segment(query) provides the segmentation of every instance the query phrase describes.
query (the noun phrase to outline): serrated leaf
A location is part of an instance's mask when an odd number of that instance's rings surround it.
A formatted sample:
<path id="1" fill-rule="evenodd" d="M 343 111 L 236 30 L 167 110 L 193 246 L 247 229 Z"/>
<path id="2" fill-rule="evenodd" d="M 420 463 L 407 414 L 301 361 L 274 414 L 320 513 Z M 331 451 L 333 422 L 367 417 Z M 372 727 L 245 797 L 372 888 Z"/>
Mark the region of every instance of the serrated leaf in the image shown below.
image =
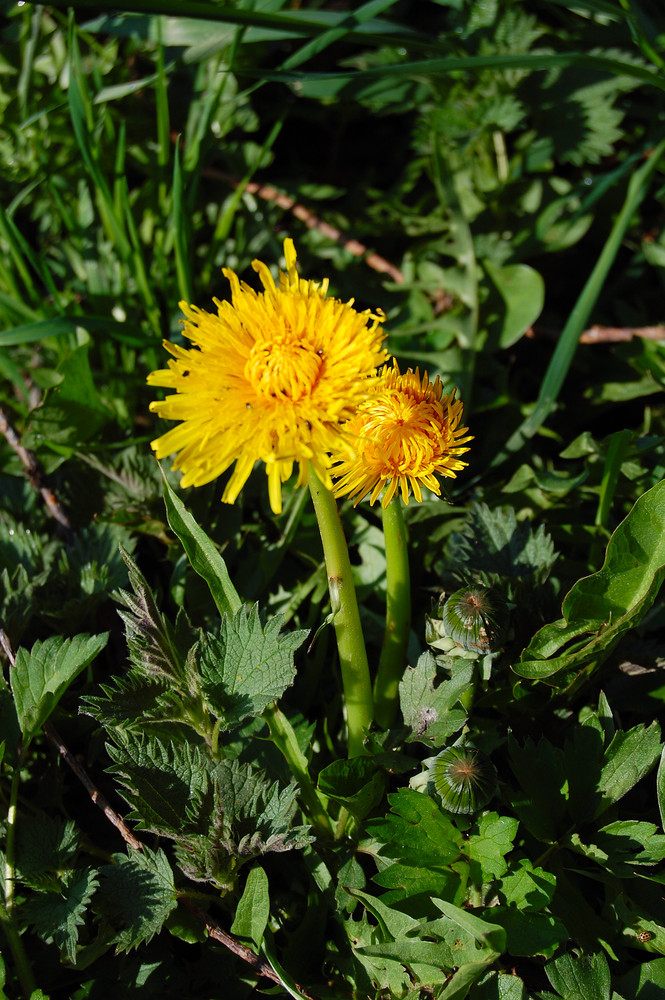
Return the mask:
<path id="1" fill-rule="evenodd" d="M 187 652 L 192 643 L 184 625 L 178 635 L 172 625 L 159 610 L 151 589 L 135 562 L 125 550 L 120 549 L 128 569 L 130 581 L 134 594 L 120 590 L 118 598 L 128 610 L 118 612 L 124 624 L 131 663 L 138 672 L 151 679 L 170 683 L 186 681 L 187 667 Z"/>
<path id="2" fill-rule="evenodd" d="M 412 730 L 408 740 L 421 742 L 431 746 L 441 746 L 452 735 L 463 727 L 467 718 L 466 710 L 457 706 L 462 694 L 471 687 L 473 672 L 473 664 L 456 660 L 453 676 L 449 679 L 441 679 L 436 687 L 437 665 L 434 655 L 427 651 L 419 657 L 416 667 L 408 667 L 399 685 L 400 703 L 405 723 Z"/>
<path id="3" fill-rule="evenodd" d="M 162 720 L 167 713 L 167 704 L 178 696 L 166 687 L 164 680 L 153 680 L 131 670 L 124 678 L 114 677 L 109 684 L 101 684 L 102 695 L 82 695 L 79 713 L 87 715 L 95 719 L 106 729 L 121 727 L 126 729 L 141 728 L 148 724 Z"/>
<path id="4" fill-rule="evenodd" d="M 46 872 L 57 872 L 67 867 L 72 861 L 78 849 L 79 837 L 74 821 L 66 821 L 59 817 L 51 817 L 41 811 L 32 816 L 22 815 L 17 826 L 16 849 L 16 867 L 18 876 L 26 883 L 32 885 L 35 877 Z"/>
<path id="5" fill-rule="evenodd" d="M 512 849 L 519 825 L 518 821 L 511 817 L 500 816 L 494 812 L 483 814 L 478 821 L 478 834 L 472 834 L 466 845 L 465 852 L 469 856 L 473 872 L 474 866 L 478 866 L 480 877 L 472 876 L 478 884 L 488 881 L 493 877 L 501 877 L 507 870 L 507 863 L 505 857 Z"/>
<path id="6" fill-rule="evenodd" d="M 650 726 L 639 725 L 627 732 L 617 731 L 606 750 L 597 790 L 600 797 L 594 816 L 598 816 L 621 798 L 650 771 L 658 759 L 661 751 L 660 730 L 658 723 L 654 721 Z"/>
<path id="7" fill-rule="evenodd" d="M 578 581 L 564 598 L 562 609 L 563 618 L 540 629 L 532 639 L 513 668 L 521 676 L 539 679 L 545 679 L 565 671 L 566 682 L 570 674 L 578 672 L 592 661 L 596 664 L 602 662 L 625 634 L 638 624 L 655 599 L 665 576 L 665 534 L 662 529 L 665 518 L 665 480 L 641 496 L 610 538 L 601 570 Z M 556 652 L 567 646 L 567 650 L 557 656 Z"/>
<path id="8" fill-rule="evenodd" d="M 205 761 L 199 747 L 188 743 L 162 742 L 158 737 L 117 730 L 114 734 L 115 744 L 107 744 L 108 754 L 115 763 L 108 770 L 115 775 L 121 786 L 120 793 L 132 808 L 131 819 L 136 820 L 139 829 L 145 829 L 168 836 L 173 836 L 187 827 L 191 815 L 195 813 L 208 788 L 209 776 Z"/>
<path id="9" fill-rule="evenodd" d="M 42 642 L 36 641 L 29 653 L 23 648 L 18 649 L 15 664 L 11 671 L 11 684 L 16 706 L 17 715 L 25 743 L 29 742 L 52 712 L 71 683 L 95 658 L 107 643 L 109 632 L 93 636 L 82 634 L 69 639 L 54 636 Z"/>
<path id="10" fill-rule="evenodd" d="M 91 899 L 98 886 L 97 871 L 93 869 L 77 869 L 63 873 L 60 877 L 57 891 L 50 891 L 36 895 L 27 901 L 22 908 L 22 916 L 28 923 L 32 924 L 37 934 L 47 943 L 55 943 L 71 962 L 75 961 L 79 930 L 85 919 L 85 914 Z"/>
<path id="11" fill-rule="evenodd" d="M 459 857 L 462 840 L 460 832 L 430 797 L 414 790 L 404 788 L 388 796 L 391 811 L 385 818 L 370 819 L 366 825 L 367 833 L 384 845 L 381 853 L 407 864 L 411 863 L 417 866 L 445 866 Z"/>
<path id="12" fill-rule="evenodd" d="M 252 941 L 258 950 L 261 946 L 270 913 L 270 904 L 268 879 L 262 867 L 256 866 L 250 870 L 241 899 L 238 903 L 233 923 L 231 929 L 231 933 L 238 936 Z"/>
<path id="13" fill-rule="evenodd" d="M 164 852 L 159 848 L 154 852 L 145 846 L 142 851 L 134 851 L 130 856 L 119 854 L 114 855 L 114 864 L 105 866 L 101 869 L 102 883 L 96 906 L 116 931 L 114 942 L 118 951 L 127 951 L 149 941 L 159 932 L 170 913 L 177 905 L 177 897 L 171 868 Z"/>
<path id="14" fill-rule="evenodd" d="M 516 907 L 523 912 L 536 912 L 549 905 L 556 889 L 556 877 L 551 873 L 539 867 L 534 867 L 529 859 L 521 859 L 517 868 L 501 878 L 500 891 L 502 897 L 507 905 Z"/>
<path id="15" fill-rule="evenodd" d="M 563 954 L 545 966 L 545 972 L 552 986 L 566 1000 L 610 1000 L 611 992 L 611 975 L 607 960 L 603 952 L 590 955 L 581 955 L 577 957 L 571 954 Z"/>
<path id="16" fill-rule="evenodd" d="M 262 627 L 257 605 L 247 611 L 241 607 L 230 620 L 226 615 L 221 622 L 219 636 L 207 635 L 201 641 L 199 659 L 202 692 L 210 709 L 220 720 L 223 728 L 233 729 L 250 716 L 256 715 L 281 696 L 295 678 L 293 656 L 308 634 L 305 630 L 279 635 L 282 620 L 278 615 L 270 619 Z"/>

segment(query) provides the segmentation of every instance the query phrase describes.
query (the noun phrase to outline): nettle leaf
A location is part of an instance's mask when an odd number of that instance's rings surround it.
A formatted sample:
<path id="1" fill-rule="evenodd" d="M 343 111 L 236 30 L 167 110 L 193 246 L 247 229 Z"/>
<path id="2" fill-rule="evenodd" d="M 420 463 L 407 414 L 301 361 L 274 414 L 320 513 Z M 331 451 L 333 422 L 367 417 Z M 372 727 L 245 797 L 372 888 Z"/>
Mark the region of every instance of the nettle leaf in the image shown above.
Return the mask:
<path id="1" fill-rule="evenodd" d="M 445 866 L 458 859 L 462 853 L 462 835 L 431 797 L 407 788 L 388 796 L 391 812 L 386 817 L 368 820 L 366 827 L 368 833 L 382 844 L 381 854 L 418 867 L 427 866 Z"/>
<path id="2" fill-rule="evenodd" d="M 405 723 L 412 731 L 407 741 L 417 741 L 432 746 L 441 746 L 452 735 L 463 727 L 467 718 L 467 712 L 458 705 L 461 696 L 472 684 L 473 664 L 455 659 L 453 676 L 449 679 L 443 679 L 435 686 L 437 675 L 437 661 L 429 650 L 419 657 L 416 667 L 407 667 L 399 686 L 400 704 Z"/>
<path id="3" fill-rule="evenodd" d="M 513 507 L 503 506 L 492 510 L 484 503 L 473 504 L 467 523 L 462 531 L 452 535 L 446 548 L 446 565 L 455 567 L 455 576 L 465 583 L 470 579 L 487 586 L 497 585 L 502 581 L 522 581 L 528 584 L 544 584 L 557 558 L 552 540 L 541 524 L 535 532 L 527 522 L 518 522 Z"/>
<path id="4" fill-rule="evenodd" d="M 138 829 L 145 829 L 168 836 L 173 836 L 186 828 L 197 811 L 208 789 L 209 775 L 205 759 L 199 747 L 186 743 L 162 742 L 158 737 L 117 730 L 114 734 L 115 745 L 107 743 L 107 750 L 115 764 L 108 770 L 116 776 L 121 786 L 120 793 L 133 809 L 128 818 L 137 821 Z"/>
<path id="5" fill-rule="evenodd" d="M 293 655 L 302 644 L 308 633 L 302 630 L 280 635 L 281 618 L 276 616 L 261 624 L 257 605 L 247 611 L 243 607 L 231 618 L 222 617 L 219 636 L 207 634 L 200 644 L 199 662 L 202 692 L 212 713 L 216 715 L 224 729 L 234 729 L 244 720 L 263 711 L 267 706 L 281 697 L 288 686 L 292 685 L 295 675 Z"/>
<path id="6" fill-rule="evenodd" d="M 518 821 L 510 817 L 503 817 L 494 812 L 481 816 L 477 823 L 478 833 L 472 834 L 465 846 L 465 851 L 471 862 L 472 879 L 478 884 L 489 880 L 493 877 L 500 877 L 504 875 L 508 867 L 505 857 L 512 849 L 519 825 Z"/>
<path id="7" fill-rule="evenodd" d="M 41 811 L 29 817 L 22 814 L 17 825 L 16 848 L 16 868 L 18 877 L 26 884 L 38 888 L 42 882 L 41 876 L 50 872 L 59 872 L 72 862 L 79 845 L 79 834 L 73 821 L 66 821 L 59 817 L 51 817 Z"/>
<path id="8" fill-rule="evenodd" d="M 81 699 L 82 703 L 79 707 L 79 712 L 95 719 L 106 729 L 121 727 L 125 729 L 139 728 L 142 730 L 148 724 L 161 722 L 170 716 L 180 719 L 182 715 L 182 700 L 178 693 L 167 686 L 164 679 L 154 680 L 136 671 L 131 670 L 124 678 L 113 677 L 109 684 L 100 684 L 103 695 L 83 695 Z"/>
<path id="9" fill-rule="evenodd" d="M 107 643 L 109 632 L 94 636 L 82 634 L 69 639 L 53 636 L 42 642 L 38 640 L 29 652 L 19 647 L 10 676 L 17 714 L 26 745 L 48 718 L 73 680 L 91 663 Z"/>
<path id="10" fill-rule="evenodd" d="M 545 966 L 545 971 L 551 985 L 566 1000 L 610 1000 L 612 990 L 610 969 L 605 955 L 601 952 L 595 954 L 575 956 L 571 954 L 563 954 Z"/>
<path id="11" fill-rule="evenodd" d="M 100 891 L 95 900 L 96 908 L 117 932 L 114 939 L 117 951 L 127 951 L 151 940 L 161 929 L 168 916 L 177 905 L 177 898 L 172 871 L 166 856 L 160 848 L 153 852 L 144 846 L 143 851 L 134 851 L 130 856 L 119 854 L 113 856 L 114 864 L 105 866 L 101 870 L 102 881 Z"/>
<path id="12" fill-rule="evenodd" d="M 98 872 L 93 869 L 76 869 L 61 874 L 56 888 L 31 897 L 21 908 L 22 917 L 33 926 L 37 934 L 47 943 L 55 943 L 71 962 L 75 962 L 79 928 L 85 921 L 85 914 L 91 899 L 99 884 L 97 877 Z"/>
<path id="13" fill-rule="evenodd" d="M 129 577 L 134 593 L 119 591 L 118 599 L 128 610 L 118 612 L 124 624 L 131 664 L 141 674 L 152 679 L 180 683 L 187 677 L 187 656 L 192 640 L 183 618 L 180 618 L 178 634 L 171 624 L 159 610 L 152 591 L 135 563 L 125 551 L 121 550 L 128 569 Z"/>
<path id="14" fill-rule="evenodd" d="M 665 534 L 662 529 L 665 518 L 665 480 L 641 496 L 610 538 L 601 570 L 578 581 L 564 598 L 562 609 L 563 618 L 540 629 L 532 639 L 513 669 L 521 676 L 537 679 L 546 679 L 562 673 L 564 685 L 570 682 L 571 677 L 592 662 L 596 665 L 602 662 L 625 634 L 639 623 L 654 601 L 665 578 Z"/>

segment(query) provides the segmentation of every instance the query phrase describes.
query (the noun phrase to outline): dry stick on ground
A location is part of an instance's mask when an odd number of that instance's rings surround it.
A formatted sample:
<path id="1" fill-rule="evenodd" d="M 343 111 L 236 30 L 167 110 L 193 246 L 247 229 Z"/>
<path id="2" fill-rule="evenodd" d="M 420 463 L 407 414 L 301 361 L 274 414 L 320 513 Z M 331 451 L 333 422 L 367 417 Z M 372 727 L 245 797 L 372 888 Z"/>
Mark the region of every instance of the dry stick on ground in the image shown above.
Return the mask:
<path id="1" fill-rule="evenodd" d="M 303 222 L 307 228 L 315 228 L 325 236 L 342 246 L 355 257 L 363 258 L 367 265 L 378 272 L 387 274 L 396 284 L 403 284 L 405 280 L 403 272 L 377 253 L 369 252 L 366 246 L 354 239 L 348 239 L 341 231 L 322 220 L 304 205 L 270 185 L 264 185 L 251 181 L 245 184 L 243 190 L 275 204 Z M 629 341 L 636 337 L 655 340 L 665 340 L 665 326 L 653 326 L 620 328 L 595 325 L 580 335 L 580 342 L 588 344 Z M 241 179 L 213 168 L 204 168 L 201 175 L 209 179 L 221 181 L 236 189 L 242 186 Z M 452 308 L 456 301 L 441 288 L 434 293 L 434 304 L 437 315 Z M 540 335 L 556 338 L 560 332 L 536 326 L 527 328 L 524 335 L 531 338 Z"/>
<path id="2" fill-rule="evenodd" d="M 111 806 L 107 799 L 96 787 L 85 770 L 68 749 L 51 723 L 47 721 L 43 726 L 44 733 L 83 785 L 94 804 L 102 810 L 109 821 L 114 825 L 128 845 L 136 850 L 142 850 L 143 843 L 135 837 L 122 818 Z M 224 930 L 201 908 L 186 898 L 182 898 L 178 901 L 201 921 L 211 937 L 249 965 L 257 975 L 271 980 L 277 984 L 282 985 L 282 980 L 268 963 Z M 15 665 L 15 659 L 9 639 L 4 630 L 0 628 L 0 644 L 4 650 L 12 667 Z M 297 984 L 298 991 L 310 1000 L 317 1000 L 316 996 Z"/>
<path id="3" fill-rule="evenodd" d="M 40 492 L 49 513 L 61 526 L 67 538 L 73 538 L 72 525 L 64 509 L 52 490 L 47 484 L 47 478 L 43 468 L 34 454 L 23 446 L 18 435 L 5 411 L 0 407 L 0 431 L 16 454 L 26 470 L 27 477 L 32 486 Z"/>

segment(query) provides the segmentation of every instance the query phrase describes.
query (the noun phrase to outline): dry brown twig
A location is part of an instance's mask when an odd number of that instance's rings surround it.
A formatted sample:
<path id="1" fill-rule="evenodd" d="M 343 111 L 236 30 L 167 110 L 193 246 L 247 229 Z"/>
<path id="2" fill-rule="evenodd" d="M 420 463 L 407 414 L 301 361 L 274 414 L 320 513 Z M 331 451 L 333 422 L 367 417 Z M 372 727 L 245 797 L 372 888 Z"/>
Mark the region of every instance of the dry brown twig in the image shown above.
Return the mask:
<path id="1" fill-rule="evenodd" d="M 126 843 L 134 850 L 142 850 L 144 845 L 132 832 L 123 819 L 112 807 L 106 798 L 97 788 L 79 762 L 71 753 L 51 723 L 47 721 L 43 727 L 44 733 L 85 788 L 93 802 L 119 832 Z M 269 963 L 220 927 L 204 910 L 185 897 L 181 897 L 178 901 L 202 922 L 211 938 L 220 943 L 235 955 L 250 965 L 257 975 L 281 985 L 282 980 Z M 12 667 L 15 665 L 15 657 L 8 637 L 4 630 L 0 628 L 0 643 Z M 298 991 L 309 1000 L 317 1000 L 316 996 L 297 984 Z"/>

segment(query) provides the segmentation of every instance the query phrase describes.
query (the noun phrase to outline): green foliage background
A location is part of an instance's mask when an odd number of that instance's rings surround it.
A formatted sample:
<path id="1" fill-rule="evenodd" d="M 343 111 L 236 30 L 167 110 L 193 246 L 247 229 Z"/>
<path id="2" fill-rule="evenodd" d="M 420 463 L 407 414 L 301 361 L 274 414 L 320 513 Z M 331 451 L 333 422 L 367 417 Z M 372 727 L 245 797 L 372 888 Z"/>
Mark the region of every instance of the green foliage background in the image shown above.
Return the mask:
<path id="1" fill-rule="evenodd" d="M 652 1000 L 665 989 L 664 835 L 665 773 L 661 759 L 664 540 L 665 15 L 658 0 L 370 0 L 365 4 L 139 1 L 110 11 L 96 3 L 2 4 L 0 76 L 0 408 L 13 427 L 0 440 L 0 621 L 9 649 L 0 700 L 4 808 L 2 996 L 248 998 L 268 986 L 258 967 L 205 935 L 201 910 L 264 963 L 280 996 L 501 1000 Z M 256 472 L 233 508 L 220 504 L 221 483 L 182 493 L 167 461 L 161 474 L 148 445 L 163 430 L 150 415 L 146 374 L 165 363 L 161 339 L 180 339 L 181 299 L 204 307 L 227 294 L 222 265 L 252 282 L 251 259 L 279 263 L 285 236 L 294 237 L 304 276 L 330 279 L 332 295 L 386 312 L 390 349 L 404 367 L 418 365 L 459 388 L 473 440 L 468 469 L 448 484 L 448 503 L 433 497 L 407 508 L 414 614 L 397 724 L 369 735 L 367 756 L 348 761 L 321 543 L 305 492 L 286 485 L 284 514 L 271 514 L 262 473 Z M 342 507 L 372 666 L 381 648 L 386 582 L 383 538 L 376 510 Z M 468 815 L 451 813 L 427 784 L 428 760 L 462 738 L 490 757 L 498 778 L 491 801 Z M 145 846 L 128 849 L 52 749 L 53 726 Z M 484 647 L 461 619 L 453 594 L 488 593 Z M 52 492 L 66 514 L 64 526 L 51 516 L 39 488 Z M 28 468 L 17 441 L 38 460 Z"/>

